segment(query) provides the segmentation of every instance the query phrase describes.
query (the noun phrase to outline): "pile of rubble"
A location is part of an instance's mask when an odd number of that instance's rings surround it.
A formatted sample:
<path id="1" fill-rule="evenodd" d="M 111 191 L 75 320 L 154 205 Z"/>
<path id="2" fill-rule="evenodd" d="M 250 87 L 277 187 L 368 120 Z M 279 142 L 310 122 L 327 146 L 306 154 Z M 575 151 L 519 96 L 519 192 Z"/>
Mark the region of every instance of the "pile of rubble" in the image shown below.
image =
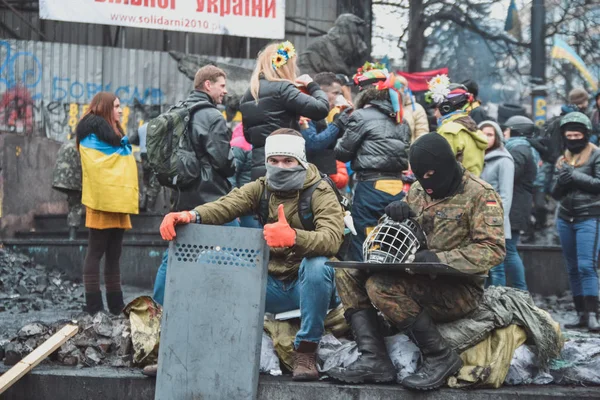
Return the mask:
<path id="1" fill-rule="evenodd" d="M 44 266 L 37 264 L 24 255 L 16 254 L 0 248 L 0 312 L 19 313 L 26 313 L 31 310 L 38 311 L 45 309 L 81 310 L 84 302 L 84 290 L 83 285 L 66 279 L 60 271 L 48 269 Z"/>
<path id="2" fill-rule="evenodd" d="M 132 367 L 132 353 L 133 353 L 129 320 L 122 316 L 116 317 L 100 312 L 93 316 L 82 313 L 79 319 L 72 321 L 64 320 L 47 325 L 40 322 L 31 323 L 22 327 L 13 339 L 0 344 L 0 360 L 4 360 L 4 365 L 14 365 L 68 323 L 76 323 L 79 327 L 79 333 L 69 340 L 47 358 L 46 362 L 53 362 L 68 366 L 89 367 L 100 365 L 106 365 L 114 367 Z"/>

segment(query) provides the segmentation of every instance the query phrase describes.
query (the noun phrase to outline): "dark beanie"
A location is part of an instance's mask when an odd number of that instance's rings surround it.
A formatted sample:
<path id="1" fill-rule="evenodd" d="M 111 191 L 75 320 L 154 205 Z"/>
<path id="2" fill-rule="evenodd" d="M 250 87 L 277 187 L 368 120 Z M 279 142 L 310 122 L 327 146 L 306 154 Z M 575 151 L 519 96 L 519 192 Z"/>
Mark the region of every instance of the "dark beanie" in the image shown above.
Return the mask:
<path id="1" fill-rule="evenodd" d="M 450 167 L 457 162 L 454 154 L 447 140 L 442 136 L 436 132 L 423 135 L 413 142 L 409 149 L 409 161 L 412 169 L 417 175 L 421 175 L 430 170 L 437 170 L 441 167 Z"/>
<path id="2" fill-rule="evenodd" d="M 561 127 L 562 132 L 570 131 L 579 132 L 585 135 L 586 137 L 590 135 L 590 133 L 588 129 L 584 124 L 576 122 L 568 122 Z"/>
<path id="3" fill-rule="evenodd" d="M 447 140 L 436 132 L 432 132 L 419 137 L 411 146 L 409 150 L 409 161 L 412 169 L 419 182 L 429 195 L 433 198 L 443 198 L 453 194 L 459 186 L 462 180 L 462 169 L 455 156 Z M 431 170 L 435 171 L 434 175 L 426 179 L 424 177 L 425 173 Z"/>

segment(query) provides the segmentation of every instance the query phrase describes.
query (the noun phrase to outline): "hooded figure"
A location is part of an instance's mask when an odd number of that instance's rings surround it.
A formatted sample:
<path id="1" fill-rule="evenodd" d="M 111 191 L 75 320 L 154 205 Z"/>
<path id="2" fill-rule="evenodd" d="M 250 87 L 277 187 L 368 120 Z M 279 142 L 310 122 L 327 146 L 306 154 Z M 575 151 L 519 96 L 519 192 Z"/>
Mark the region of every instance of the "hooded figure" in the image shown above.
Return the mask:
<path id="1" fill-rule="evenodd" d="M 505 256 L 502 207 L 500 199 L 491 186 L 464 169 L 455 159 L 448 142 L 440 135 L 429 133 L 416 140 L 409 149 L 409 159 L 418 180 L 409 190 L 406 199 L 389 204 L 385 209 L 386 215 L 399 223 L 411 218 L 422 228 L 427 238 L 427 249 L 418 251 L 414 257 L 414 263 L 430 262 L 447 264 L 469 275 L 465 277 L 444 276 L 433 279 L 423 274 L 410 275 L 401 273 L 372 273 L 362 270 L 336 269 L 336 284 L 353 331 L 360 355 L 355 362 L 342 368 L 328 370 L 330 376 L 341 381 L 353 383 L 390 381 L 395 378 L 396 372 L 388 356 L 383 336 L 378 327 L 377 309 L 400 331 L 406 331 L 421 351 L 423 361 L 416 372 L 399 382 L 410 389 L 429 390 L 437 388 L 444 384 L 447 378 L 457 372 L 462 364 L 460 357 L 442 337 L 435 325 L 439 322 L 449 322 L 462 318 L 479 306 L 483 293 L 484 273 L 502 261 Z"/>

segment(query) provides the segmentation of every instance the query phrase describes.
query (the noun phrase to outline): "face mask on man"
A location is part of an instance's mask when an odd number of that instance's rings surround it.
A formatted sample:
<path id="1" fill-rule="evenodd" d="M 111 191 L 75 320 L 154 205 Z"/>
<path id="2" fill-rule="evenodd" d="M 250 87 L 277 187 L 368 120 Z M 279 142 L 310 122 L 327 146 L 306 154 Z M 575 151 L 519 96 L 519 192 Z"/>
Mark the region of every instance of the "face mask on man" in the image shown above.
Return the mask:
<path id="1" fill-rule="evenodd" d="M 409 150 L 409 154 L 410 164 L 414 173 L 424 190 L 434 199 L 441 199 L 453 195 L 461 184 L 463 172 L 456 159 L 446 139 L 436 133 L 430 133 L 421 137 L 413 143 Z M 432 175 L 426 178 L 425 175 L 429 171 L 435 171 Z"/>
<path id="2" fill-rule="evenodd" d="M 267 164 L 266 167 L 266 179 L 268 187 L 273 191 L 282 192 L 300 190 L 303 188 L 306 178 L 307 170 L 301 165 L 289 168 L 282 168 Z"/>
<path id="3" fill-rule="evenodd" d="M 568 139 L 564 142 L 566 142 L 565 146 L 572 154 L 576 154 L 580 153 L 587 147 L 588 143 L 588 139 L 584 137 L 585 138 L 577 139 Z"/>

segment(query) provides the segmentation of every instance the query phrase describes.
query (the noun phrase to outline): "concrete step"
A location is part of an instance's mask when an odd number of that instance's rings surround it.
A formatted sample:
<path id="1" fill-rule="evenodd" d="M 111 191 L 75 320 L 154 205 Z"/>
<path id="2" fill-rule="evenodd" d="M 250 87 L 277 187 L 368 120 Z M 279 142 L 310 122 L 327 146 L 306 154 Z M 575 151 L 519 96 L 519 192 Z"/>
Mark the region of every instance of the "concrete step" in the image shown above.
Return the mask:
<path id="1" fill-rule="evenodd" d="M 599 399 L 600 395 L 598 388 L 576 387 L 565 387 L 553 385 L 504 387 L 497 389 L 461 390 L 444 388 L 438 391 L 419 393 L 409 391 L 396 384 L 386 385 L 339 385 L 327 381 L 311 382 L 293 382 L 289 376 L 278 377 L 261 376 L 259 381 L 258 400 L 300 399 L 305 400 L 359 400 L 366 399 L 373 400 L 406 399 L 449 400 L 475 400 L 544 399 L 552 400 Z M 68 399 L 102 400 L 111 399 L 150 400 L 154 399 L 155 379 L 145 378 L 137 369 L 89 368 L 79 369 L 68 367 L 59 367 L 40 365 L 18 381 L 1 396 L 5 400 L 45 400 Z M 7 367 L 1 366 L 0 371 L 7 371 Z"/>
<path id="2" fill-rule="evenodd" d="M 518 248 L 525 266 L 526 281 L 531 292 L 546 296 L 553 295 L 561 295 L 569 289 L 568 277 L 564 263 L 560 246 L 545 246 L 523 245 Z M 4 240 L 4 246 L 31 256 L 40 264 L 58 268 L 74 279 L 80 279 L 83 262 L 88 241 L 82 238 L 71 242 L 66 237 L 62 239 L 34 238 L 13 238 Z M 151 289 L 154 279 L 154 275 L 160 263 L 163 251 L 168 247 L 166 243 L 157 236 L 145 236 L 139 239 L 134 236 L 125 238 L 121 261 L 122 278 L 124 283 Z"/>
<path id="3" fill-rule="evenodd" d="M 50 214 L 46 215 L 34 215 L 34 225 L 35 231 L 53 231 L 65 229 L 67 218 L 66 214 Z M 157 231 L 164 216 L 162 213 L 142 213 L 144 214 L 132 215 L 130 216 L 131 218 L 133 230 L 153 230 Z M 82 220 L 85 221 L 85 215 Z"/>
<path id="4" fill-rule="evenodd" d="M 82 269 L 87 247 L 87 239 L 78 239 L 73 241 L 66 239 L 45 239 L 33 238 L 24 239 L 12 238 L 3 240 L 4 247 L 27 255 L 33 258 L 36 263 L 61 270 L 71 279 L 81 280 Z M 152 289 L 156 272 L 159 266 L 164 252 L 168 247 L 167 243 L 158 237 L 157 239 L 147 239 L 133 240 L 129 238 L 124 238 L 122 253 L 120 262 L 122 283 L 140 287 L 148 290 Z"/>

